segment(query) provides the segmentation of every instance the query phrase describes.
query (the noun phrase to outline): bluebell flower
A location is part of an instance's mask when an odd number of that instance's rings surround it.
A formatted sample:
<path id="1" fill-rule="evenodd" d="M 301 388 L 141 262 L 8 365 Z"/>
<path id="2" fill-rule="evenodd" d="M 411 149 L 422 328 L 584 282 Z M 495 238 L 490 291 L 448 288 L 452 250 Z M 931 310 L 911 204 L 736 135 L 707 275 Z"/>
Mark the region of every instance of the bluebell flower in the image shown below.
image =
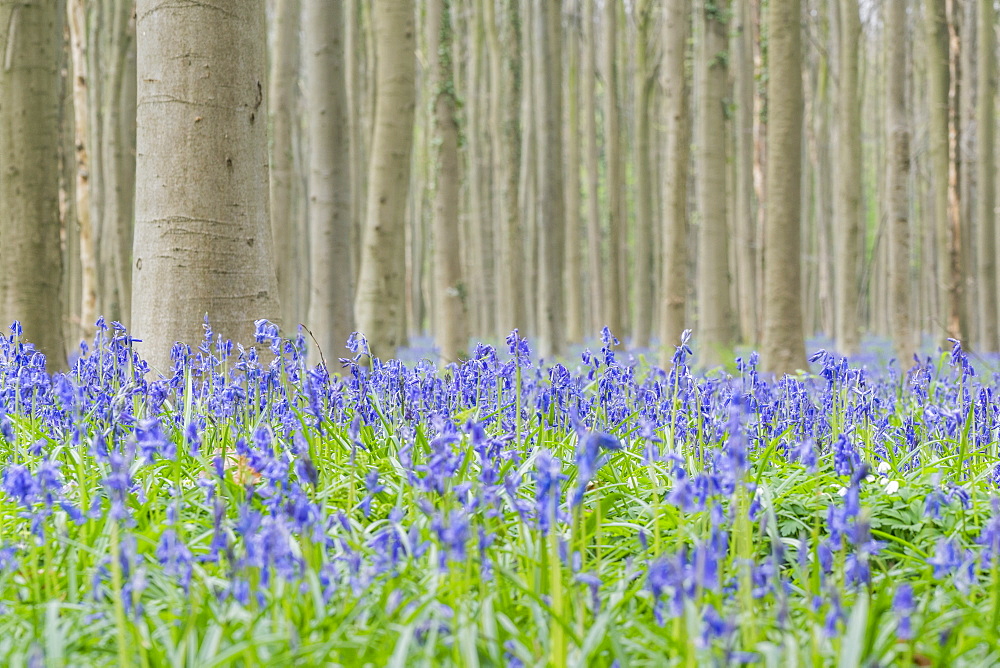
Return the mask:
<path id="1" fill-rule="evenodd" d="M 560 459 L 552 456 L 551 452 L 545 449 L 540 449 L 537 454 L 535 462 L 536 466 L 535 474 L 536 486 L 536 507 L 539 525 L 543 534 L 547 534 L 557 518 L 557 511 L 561 498 L 561 481 L 567 478 L 562 472 Z"/>
<path id="2" fill-rule="evenodd" d="M 898 620 L 897 634 L 900 639 L 909 640 L 913 638 L 912 619 L 912 615 L 916 608 L 914 599 L 912 586 L 908 583 L 903 583 L 898 588 L 893 599 L 892 608 Z"/>

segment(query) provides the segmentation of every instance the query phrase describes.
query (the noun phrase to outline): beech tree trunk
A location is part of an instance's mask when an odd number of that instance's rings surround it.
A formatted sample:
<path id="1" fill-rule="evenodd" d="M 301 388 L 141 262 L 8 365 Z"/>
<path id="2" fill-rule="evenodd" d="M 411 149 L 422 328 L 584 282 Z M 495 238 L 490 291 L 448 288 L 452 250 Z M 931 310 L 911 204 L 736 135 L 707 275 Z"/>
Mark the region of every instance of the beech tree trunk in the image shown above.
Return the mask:
<path id="1" fill-rule="evenodd" d="M 764 300 L 765 321 L 761 368 L 771 373 L 784 374 L 807 368 L 802 324 L 801 271 L 800 239 L 801 235 L 801 149 L 803 110 L 800 25 L 801 9 L 800 0 L 771 0 L 768 7 L 769 41 L 769 74 L 767 88 L 769 105 L 765 243 Z"/>
<path id="2" fill-rule="evenodd" d="M 687 324 L 686 313 L 688 283 L 687 212 L 687 188 L 690 153 L 689 87 L 686 71 L 687 47 L 690 17 L 690 0 L 671 0 L 667 3 L 665 28 L 663 32 L 663 87 L 666 92 L 664 119 L 666 147 L 666 163 L 663 172 L 662 190 L 665 200 L 662 230 L 664 255 L 662 265 L 660 318 L 659 331 L 662 365 L 666 367 Z"/>
<path id="3" fill-rule="evenodd" d="M 892 334 L 897 363 L 902 370 L 911 366 L 916 344 L 911 315 L 909 210 L 910 132 L 905 90 L 907 45 L 906 0 L 889 0 L 886 11 L 887 77 L 887 117 L 888 151 L 887 192 L 889 199 L 890 250 L 890 303 Z"/>
<path id="4" fill-rule="evenodd" d="M 977 171 L 978 197 L 976 204 L 978 269 L 979 345 L 982 352 L 996 351 L 1000 345 L 998 337 L 997 276 L 996 272 L 995 141 L 996 47 L 995 25 L 996 16 L 992 0 L 978 0 L 978 43 L 977 47 L 978 81 L 976 116 L 978 135 Z"/>
<path id="5" fill-rule="evenodd" d="M 17 319 L 22 325 L 25 339 L 46 355 L 50 371 L 66 367 L 61 290 L 62 259 L 60 249 L 59 185 L 60 89 L 59 67 L 62 44 L 60 14 L 66 7 L 53 0 L 33 3 L 0 0 L 0 53 L 5 54 L 0 74 L 0 247 L 0 325 L 3 335 L 8 335 L 7 326 Z"/>
<path id="6" fill-rule="evenodd" d="M 584 342 L 584 292 L 585 284 L 582 278 L 584 241 L 587 235 L 581 219 L 581 183 L 580 178 L 581 140 L 580 129 L 579 78 L 580 41 L 575 19 L 569 30 L 566 41 L 566 56 L 568 63 L 565 92 L 566 96 L 566 164 L 565 195 L 566 217 L 565 272 L 563 283 L 566 291 L 566 338 L 573 343 Z"/>
<path id="7" fill-rule="evenodd" d="M 582 92 L 581 111 L 585 150 L 587 241 L 587 282 L 590 289 L 590 335 L 595 333 L 608 324 L 608 307 L 605 300 L 607 294 L 606 285 L 605 264 L 602 258 L 602 240 L 599 192 L 599 151 L 597 121 L 596 90 L 598 54 L 597 33 L 595 25 L 594 0 L 583 0 L 583 33 L 581 63 Z"/>
<path id="8" fill-rule="evenodd" d="M 354 330 L 353 305 L 353 271 L 351 267 L 351 182 L 350 143 L 347 113 L 345 33 L 345 8 L 341 0 L 304 0 L 303 20 L 305 92 L 306 107 L 309 115 L 308 128 L 309 161 L 308 184 L 309 284 L 307 324 L 329 363 L 334 363 L 343 353 L 347 339 Z"/>
<path id="9" fill-rule="evenodd" d="M 405 261 L 403 244 L 405 207 L 408 195 L 415 101 L 414 0 L 400 0 L 396 2 L 380 2 L 373 5 L 377 59 L 375 78 L 376 98 L 373 133 L 368 171 L 366 219 L 361 252 L 361 264 L 355 302 L 355 316 L 358 328 L 368 339 L 372 353 L 383 358 L 393 357 L 404 342 L 402 316 L 404 288 L 403 269 Z"/>
<path id="10" fill-rule="evenodd" d="M 859 42 L 861 30 L 858 0 L 840 0 L 838 85 L 837 94 L 838 140 L 835 144 L 836 177 L 835 222 L 835 297 L 836 301 L 835 336 L 838 351 L 845 355 L 857 354 L 860 338 L 860 314 L 858 310 L 860 282 L 859 244 L 861 220 L 861 120 L 858 78 Z"/>
<path id="11" fill-rule="evenodd" d="M 536 74 L 540 79 L 538 104 L 541 112 L 538 159 L 540 215 L 539 224 L 539 260 L 542 264 L 540 280 L 539 328 L 540 354 L 545 357 L 561 355 L 565 347 L 566 331 L 563 277 L 565 245 L 565 209 L 563 171 L 562 103 L 562 29 L 559 3 L 545 2 L 538 12 L 536 27 L 543 60 L 537 64 Z"/>
<path id="12" fill-rule="evenodd" d="M 271 121 L 270 189 L 271 224 L 274 243 L 276 273 L 283 321 L 287 328 L 294 328 L 303 318 L 297 281 L 298 274 L 308 267 L 306 258 L 298 257 L 299 237 L 307 232 L 300 223 L 299 211 L 301 190 L 296 187 L 299 174 L 295 164 L 294 127 L 298 109 L 296 104 L 300 66 L 307 77 L 310 68 L 315 66 L 312 44 L 303 45 L 303 60 L 299 59 L 299 42 L 300 26 L 306 33 L 317 30 L 307 21 L 300 21 L 300 0 L 275 0 L 274 14 L 274 40 L 269 81 L 269 101 Z M 310 142 L 316 148 L 323 145 Z M 315 12 L 307 6 L 306 12 Z M 311 107 L 312 99 L 306 106 Z"/>
<path id="13" fill-rule="evenodd" d="M 170 373 L 170 346 L 178 340 L 195 345 L 203 338 L 206 313 L 215 334 L 246 344 L 252 343 L 256 318 L 279 319 L 268 203 L 265 21 L 263 0 L 220 0 L 213 5 L 179 4 L 170 0 L 140 0 L 137 4 L 138 70 L 136 214 L 133 285 L 133 334 L 142 341 L 139 347 L 155 371 Z"/>
<path id="14" fill-rule="evenodd" d="M 603 59 L 605 91 L 604 100 L 604 147 L 608 173 L 606 187 L 608 203 L 608 253 L 605 274 L 606 292 L 604 298 L 606 310 L 606 324 L 621 340 L 625 340 L 624 317 L 627 301 L 623 298 L 625 279 L 626 212 L 625 207 L 625 169 L 621 138 L 618 84 L 617 29 L 619 0 L 605 0 Z"/>
<path id="15" fill-rule="evenodd" d="M 429 31 L 437 37 L 436 52 L 429 57 L 434 87 L 434 131 L 437 144 L 435 198 L 433 226 L 433 273 L 435 282 L 434 331 L 439 354 L 444 362 L 456 362 L 467 355 L 469 339 L 467 289 L 463 278 L 459 242 L 459 197 L 460 179 L 458 154 L 459 126 L 457 115 L 458 104 L 453 73 L 453 34 L 451 0 L 432 0 L 428 13 Z"/>
<path id="16" fill-rule="evenodd" d="M 709 366 L 721 365 L 735 341 L 735 329 L 731 309 L 728 230 L 727 225 L 727 192 L 726 107 L 728 96 L 728 0 L 704 0 L 699 8 L 702 25 L 696 68 L 699 108 L 695 144 L 698 148 L 697 165 L 697 195 L 700 229 L 698 244 L 698 326 L 696 332 L 700 362 Z"/>
<path id="17" fill-rule="evenodd" d="M 635 146 L 636 214 L 634 241 L 633 282 L 635 293 L 635 306 L 632 331 L 632 345 L 637 348 L 645 348 L 649 346 L 652 331 L 654 278 L 653 209 L 653 163 L 651 150 L 650 125 L 653 97 L 656 85 L 655 72 L 651 66 L 650 51 L 654 25 L 653 4 L 650 0 L 641 0 L 635 8 L 636 15 L 638 44 L 636 48 L 635 89 L 636 102 L 635 111 L 636 142 Z"/>

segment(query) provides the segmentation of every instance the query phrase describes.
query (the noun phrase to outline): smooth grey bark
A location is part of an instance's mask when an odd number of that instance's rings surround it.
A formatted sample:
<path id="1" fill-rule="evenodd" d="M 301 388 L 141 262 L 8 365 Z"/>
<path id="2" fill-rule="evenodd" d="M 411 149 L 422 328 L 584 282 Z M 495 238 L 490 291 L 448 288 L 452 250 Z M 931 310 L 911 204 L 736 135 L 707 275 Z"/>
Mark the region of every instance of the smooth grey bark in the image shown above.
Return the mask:
<path id="1" fill-rule="evenodd" d="M 597 120 L 597 103 L 596 88 L 598 65 L 598 49 L 594 7 L 596 0 L 583 0 L 583 34 L 581 60 L 582 98 L 581 105 L 583 139 L 585 143 L 585 164 L 587 201 L 586 205 L 587 229 L 587 272 L 590 291 L 590 318 L 591 334 L 595 333 L 608 323 L 604 267 L 602 256 L 602 240 L 599 193 L 599 150 Z"/>
<path id="2" fill-rule="evenodd" d="M 754 97 L 757 84 L 754 69 L 749 0 L 734 0 L 736 25 L 730 42 L 733 54 L 735 107 L 733 114 L 735 141 L 735 170 L 734 199 L 736 291 L 741 340 L 746 343 L 759 342 L 760 330 L 758 265 L 759 241 L 756 232 L 756 213 L 753 196 L 753 171 L 754 149 L 753 133 Z"/>
<path id="3" fill-rule="evenodd" d="M 727 215 L 727 182 L 726 107 L 728 95 L 728 34 L 729 0 L 704 0 L 697 9 L 702 25 L 695 68 L 696 83 L 699 99 L 695 141 L 697 149 L 697 198 L 700 228 L 698 240 L 697 293 L 698 326 L 696 332 L 700 362 L 708 366 L 721 364 L 735 342 L 735 324 L 733 320 Z"/>
<path id="4" fill-rule="evenodd" d="M 59 184 L 60 91 L 61 13 L 66 7 L 54 1 L 31 3 L 3 0 L 0 4 L 0 51 L 3 55 L 3 65 L 0 69 L 0 245 L 0 324 L 5 335 L 12 321 L 17 320 L 23 325 L 24 337 L 46 355 L 50 371 L 66 367 L 66 354 L 62 308 L 62 258 L 60 248 Z"/>
<path id="5" fill-rule="evenodd" d="M 659 332 L 662 366 L 667 366 L 687 324 L 686 315 L 688 280 L 687 218 L 688 172 L 690 157 L 690 131 L 689 88 L 686 65 L 690 17 L 690 0 L 671 0 L 667 3 L 665 28 L 663 32 L 663 86 L 666 92 L 664 111 L 666 158 L 662 187 L 665 199 L 662 229 L 663 260 L 662 265 Z"/>
<path id="6" fill-rule="evenodd" d="M 858 80 L 859 41 L 861 30 L 858 0 L 839 0 L 839 55 L 837 101 L 838 140 L 835 144 L 835 173 L 836 187 L 834 236 L 835 246 L 835 297 L 836 303 L 835 336 L 838 352 L 845 355 L 857 354 L 860 338 L 859 296 L 860 284 L 859 244 L 861 221 L 861 115 Z"/>
<path id="7" fill-rule="evenodd" d="M 279 319 L 268 202 L 265 21 L 263 0 L 219 0 L 212 5 L 175 3 L 171 0 L 140 0 L 137 4 L 138 71 L 136 197 L 133 279 L 133 334 L 143 342 L 138 346 L 155 371 L 170 373 L 170 347 L 177 340 L 196 345 L 204 336 L 203 322 L 206 314 L 215 333 L 244 344 L 252 343 L 256 318 Z"/>
<path id="8" fill-rule="evenodd" d="M 635 143 L 634 158 L 636 183 L 635 196 L 636 200 L 635 213 L 633 267 L 634 272 L 632 281 L 635 293 L 634 316 L 632 320 L 632 345 L 637 348 L 648 348 L 652 333 L 653 313 L 653 293 L 655 282 L 653 250 L 653 164 L 651 138 L 651 116 L 653 109 L 653 97 L 656 86 L 656 73 L 652 65 L 651 42 L 654 31 L 654 8 L 651 0 L 642 0 L 635 6 L 638 43 L 636 47 L 635 86 Z"/>
<path id="9" fill-rule="evenodd" d="M 459 193 L 461 180 L 458 149 L 459 137 L 458 105 L 453 70 L 453 39 L 452 8 L 450 0 L 433 0 L 428 8 L 429 34 L 436 36 L 436 46 L 429 58 L 434 90 L 434 136 L 437 147 L 436 156 L 435 202 L 433 224 L 434 326 L 435 341 L 442 361 L 447 363 L 459 361 L 468 355 L 469 321 L 466 286 L 464 281 L 459 242 Z"/>
<path id="10" fill-rule="evenodd" d="M 940 331 L 946 330 L 949 310 L 948 304 L 949 250 L 948 190 L 949 168 L 949 153 L 948 130 L 949 105 L 948 94 L 950 86 L 948 34 L 946 0 L 925 0 L 925 22 L 927 49 L 926 53 L 930 115 L 928 133 L 931 167 L 931 186 L 934 192 L 933 209 L 930 216 L 934 226 L 936 250 L 935 259 L 938 288 L 938 313 L 934 316 Z"/>
<path id="11" fill-rule="evenodd" d="M 581 217 L 581 152 L 579 83 L 580 39 L 575 19 L 571 24 L 566 37 L 566 57 L 569 69 L 565 78 L 566 112 L 565 118 L 566 126 L 565 202 L 566 218 L 565 273 L 567 340 L 577 343 L 584 341 L 584 298 L 585 284 L 581 277 L 583 268 L 583 247 L 586 236 Z"/>
<path id="12" fill-rule="evenodd" d="M 522 155 L 522 134 L 521 117 L 522 95 L 522 33 L 519 0 L 508 0 L 502 18 L 502 30 L 503 42 L 507 47 L 504 52 L 503 85 L 505 100 L 503 118 L 503 153 L 507 168 L 503 190 L 505 214 L 503 228 L 498 245 L 505 283 L 501 293 L 506 296 L 501 299 L 503 314 L 500 323 L 501 333 L 516 328 L 527 329 L 526 301 L 523 297 L 524 281 L 524 270 L 523 221 L 521 203 L 522 192 L 520 186 Z"/>
<path id="13" fill-rule="evenodd" d="M 889 306 L 891 313 L 892 337 L 898 365 L 902 370 L 909 367 L 916 348 L 916 341 L 911 314 L 909 206 L 908 192 L 910 168 L 910 126 L 906 100 L 906 61 L 907 47 L 906 0 L 889 0 L 886 11 L 887 77 L 887 121 L 888 149 L 887 192 L 889 200 L 890 272 Z"/>
<path id="14" fill-rule="evenodd" d="M 308 258 L 300 257 L 298 240 L 301 235 L 306 233 L 300 215 L 301 200 L 300 173 L 295 164 L 295 130 L 299 76 L 300 68 L 307 77 L 311 66 L 316 66 L 310 45 L 302 44 L 303 60 L 299 56 L 299 34 L 315 31 L 301 11 L 300 0 L 274 0 L 274 34 L 269 77 L 269 102 L 271 123 L 270 188 L 271 226 L 274 244 L 276 274 L 283 320 L 287 328 L 293 328 L 303 321 L 303 295 L 298 294 L 297 274 L 309 271 Z"/>
<path id="15" fill-rule="evenodd" d="M 764 244 L 764 334 L 761 367 L 769 373 L 784 374 L 807 368 L 802 322 L 801 271 L 800 239 L 801 235 L 801 177 L 803 104 L 800 31 L 801 7 L 799 0 L 771 0 L 768 7 L 769 42 L 768 113 L 768 152 L 766 186 L 766 218 Z"/>
<path id="16" fill-rule="evenodd" d="M 621 143 L 621 137 L 618 80 L 618 8 L 621 0 L 606 0 L 603 19 L 604 37 L 603 49 L 604 89 L 604 144 L 607 173 L 606 191 L 608 203 L 608 247 L 606 267 L 604 277 L 606 289 L 603 300 L 606 311 L 606 326 L 623 341 L 625 337 L 624 325 L 627 302 L 623 297 L 625 293 L 626 217 L 625 188 L 625 163 Z"/>
<path id="17" fill-rule="evenodd" d="M 996 254 L 996 234 L 995 173 L 996 169 L 995 140 L 996 49 L 995 21 L 996 15 L 992 0 L 978 0 L 977 4 L 979 25 L 977 50 L 978 82 L 976 116 L 978 137 L 976 166 L 978 189 L 976 205 L 978 272 L 979 348 L 985 352 L 997 351 L 1000 345 L 998 323 Z"/>
<path id="18" fill-rule="evenodd" d="M 303 66 L 305 78 L 304 93 L 308 118 L 309 169 L 308 173 L 309 295 L 306 323 L 328 363 L 339 358 L 354 327 L 353 306 L 353 271 L 351 267 L 351 183 L 350 142 L 347 115 L 345 32 L 345 9 L 342 0 L 303 0 Z"/>
<path id="19" fill-rule="evenodd" d="M 405 209 L 408 195 L 415 106 L 415 33 L 413 0 L 400 0 L 396 2 L 379 2 L 374 5 L 373 14 L 377 59 L 375 77 L 376 100 L 368 171 L 366 213 L 361 252 L 359 276 L 354 304 L 357 327 L 368 339 L 372 354 L 384 358 L 394 356 L 398 347 L 404 343 L 402 323 L 404 285 L 403 270 L 405 261 L 403 245 Z"/>
<path id="20" fill-rule="evenodd" d="M 559 3 L 544 3 L 538 14 L 536 27 L 543 60 L 537 64 L 537 75 L 541 84 L 537 102 L 541 110 L 538 162 L 540 214 L 539 221 L 539 259 L 543 264 L 540 278 L 539 333 L 541 356 L 552 357 L 562 354 L 565 347 L 565 311 L 563 281 L 565 233 L 565 216 L 562 117 L 562 28 Z"/>

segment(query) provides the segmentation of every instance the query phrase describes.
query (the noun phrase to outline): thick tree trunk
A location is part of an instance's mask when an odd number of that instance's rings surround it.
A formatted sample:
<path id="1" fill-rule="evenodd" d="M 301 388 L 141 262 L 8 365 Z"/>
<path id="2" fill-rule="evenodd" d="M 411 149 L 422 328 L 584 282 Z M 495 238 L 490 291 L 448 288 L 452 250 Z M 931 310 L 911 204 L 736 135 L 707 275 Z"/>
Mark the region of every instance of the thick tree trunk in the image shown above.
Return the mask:
<path id="1" fill-rule="evenodd" d="M 432 0 L 428 10 L 429 30 L 437 39 L 435 52 L 429 57 L 434 85 L 434 132 L 437 145 L 435 199 L 433 231 L 435 299 L 434 314 L 434 334 L 440 356 L 445 363 L 458 361 L 467 355 L 469 339 L 467 290 L 462 274 L 459 241 L 459 198 L 460 180 L 458 151 L 459 129 L 452 59 L 453 43 L 452 9 L 450 0 Z"/>
<path id="2" fill-rule="evenodd" d="M 0 264 L 0 324 L 6 335 L 6 326 L 16 319 L 22 323 L 25 339 L 32 342 L 47 356 L 50 370 L 62 369 L 67 364 L 61 305 L 61 280 L 62 264 L 59 235 L 59 113 L 61 26 L 59 13 L 65 8 L 53 0 L 31 4 L 2 0 L 0 4 L 0 53 L 4 53 L 4 63 L 0 71 L 0 165 Z"/>
<path id="3" fill-rule="evenodd" d="M 540 278 L 539 338 L 541 356 L 552 357 L 562 354 L 566 342 L 563 275 L 565 246 L 565 210 L 563 170 L 562 105 L 562 29 L 559 3 L 543 3 L 536 20 L 537 36 L 543 58 L 537 65 L 536 75 L 540 78 L 540 95 L 537 101 L 541 111 L 538 160 L 540 210 L 539 227 L 539 260 L 543 267 Z"/>
<path id="4" fill-rule="evenodd" d="M 664 217 L 662 228 L 663 252 L 659 333 L 661 350 L 661 365 L 666 366 L 687 325 L 686 310 L 688 283 L 687 212 L 687 188 L 690 153 L 689 87 L 686 71 L 687 47 L 690 17 L 690 0 L 670 0 L 666 8 L 666 24 L 663 33 L 663 86 L 667 95 L 664 117 L 666 145 L 666 163 L 663 171 Z"/>
<path id="5" fill-rule="evenodd" d="M 255 318 L 279 318 L 268 207 L 265 27 L 263 0 L 224 0 L 213 5 L 178 4 L 169 0 L 139 0 L 137 5 L 138 69 L 136 215 L 133 286 L 133 333 L 142 340 L 141 349 L 155 370 L 169 374 L 171 344 L 178 340 L 194 345 L 203 339 L 206 313 L 214 332 L 243 344 L 252 342 Z"/>
<path id="6" fill-rule="evenodd" d="M 307 324 L 328 362 L 335 362 L 343 353 L 347 339 L 354 329 L 353 308 L 353 272 L 351 266 L 351 172 L 347 114 L 345 32 L 345 8 L 341 0 L 304 0 L 303 18 L 305 97 L 309 118 L 308 125 L 309 169 L 308 173 L 309 291 Z"/>
<path id="7" fill-rule="evenodd" d="M 777 374 L 793 373 L 798 369 L 807 369 L 801 313 L 800 237 L 801 197 L 801 149 L 803 106 L 800 33 L 801 8 L 799 0 L 771 0 L 768 9 L 769 38 L 768 117 L 768 162 L 765 235 L 764 310 L 765 318 L 762 363 L 764 370 Z"/>
<path id="8" fill-rule="evenodd" d="M 361 252 L 361 265 L 355 302 L 355 315 L 358 328 L 367 337 L 373 354 L 382 357 L 392 357 L 404 342 L 401 328 L 404 284 L 402 272 L 405 260 L 403 245 L 404 220 L 409 182 L 415 100 L 414 4 L 412 0 L 381 2 L 374 5 L 375 36 L 377 57 L 375 85 L 377 91 L 372 143 L 368 174 L 367 212 Z"/>
<path id="9" fill-rule="evenodd" d="M 976 204 L 978 267 L 979 347 L 983 352 L 996 351 L 1000 345 L 998 329 L 996 255 L 995 168 L 995 103 L 994 98 L 996 91 L 996 40 L 994 28 L 996 17 L 992 0 L 978 0 L 978 47 L 977 51 L 978 81 L 976 116 L 978 135 L 977 171 L 978 197 Z"/>
<path id="10" fill-rule="evenodd" d="M 934 199 L 934 206 L 931 216 L 936 232 L 936 273 L 938 280 L 938 298 L 939 310 L 936 315 L 939 331 L 943 332 L 948 330 L 948 308 L 949 244 L 950 233 L 948 217 L 949 145 L 948 139 L 949 113 L 948 95 L 950 86 L 948 33 L 946 0 L 925 0 L 925 15 L 927 38 L 928 91 L 930 112 L 930 123 L 928 131 Z"/>
<path id="11" fill-rule="evenodd" d="M 702 26 L 696 72 L 700 103 L 695 142 L 698 149 L 697 172 L 697 198 L 700 217 L 700 231 L 698 243 L 698 315 L 697 341 L 700 362 L 711 367 L 722 363 L 734 343 L 735 331 L 731 308 L 728 231 L 727 226 L 727 194 L 726 107 L 728 80 L 727 65 L 729 1 L 704 1 L 699 8 Z"/>
<path id="12" fill-rule="evenodd" d="M 839 58 L 837 100 L 838 140 L 835 145 L 836 178 L 835 221 L 835 297 L 836 301 L 835 336 L 837 348 L 841 354 L 852 355 L 857 354 L 860 338 L 858 301 L 860 281 L 859 244 L 861 220 L 861 120 L 858 78 L 859 42 L 861 30 L 858 0 L 839 0 Z"/>
<path id="13" fill-rule="evenodd" d="M 503 41 L 506 46 L 504 64 L 504 86 L 505 96 L 503 122 L 503 144 L 505 161 L 507 165 L 504 187 L 505 215 L 499 246 L 505 284 L 504 316 L 500 322 L 501 332 L 518 328 L 524 331 L 527 325 L 526 300 L 524 294 L 524 268 L 523 223 L 521 203 L 522 128 L 521 123 L 522 91 L 522 32 L 519 5 L 519 0 L 508 0 L 503 17 Z"/>
<path id="14" fill-rule="evenodd" d="M 296 101 L 300 67 L 308 74 L 310 67 L 315 65 L 314 45 L 303 44 L 303 61 L 299 59 L 300 0 L 275 0 L 274 19 L 274 39 L 269 80 L 269 101 L 271 122 L 270 189 L 271 223 L 274 245 L 276 272 L 283 323 L 290 331 L 302 322 L 304 315 L 301 302 L 304 295 L 298 295 L 296 278 L 299 272 L 308 271 L 307 258 L 298 257 L 299 237 L 307 232 L 302 226 L 298 211 L 301 201 L 296 197 L 298 173 L 295 167 L 294 126 L 297 113 Z M 301 21 L 301 28 L 307 33 L 318 29 L 307 21 Z M 310 141 L 314 151 L 323 146 Z M 308 6 L 305 11 L 316 11 Z"/>

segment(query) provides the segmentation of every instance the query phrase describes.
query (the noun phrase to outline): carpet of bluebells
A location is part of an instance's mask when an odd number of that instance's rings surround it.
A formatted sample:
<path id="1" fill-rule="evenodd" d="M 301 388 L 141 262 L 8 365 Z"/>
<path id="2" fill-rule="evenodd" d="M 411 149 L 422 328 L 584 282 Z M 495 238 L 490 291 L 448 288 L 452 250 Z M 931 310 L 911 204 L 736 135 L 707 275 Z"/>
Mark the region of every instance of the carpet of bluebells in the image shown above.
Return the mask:
<path id="1" fill-rule="evenodd" d="M 686 339 L 665 371 L 616 353 L 613 336 L 569 364 L 539 363 L 515 331 L 500 350 L 481 344 L 462 365 L 369 359 L 362 336 L 351 337 L 349 359 L 311 366 L 303 337 L 282 340 L 271 323 L 258 322 L 260 355 L 207 334 L 201 347 L 174 346 L 170 374 L 152 374 L 122 327 L 102 323 L 68 373 L 51 375 L 15 324 L 0 345 L 0 665 L 272 666 L 276 665 L 653 666 L 986 665 L 1000 663 L 1000 502 L 998 498 L 998 376 L 975 367 L 959 346 L 911 365 L 860 368 L 822 350 L 812 357 L 813 372 L 771 380 L 758 373 L 756 354 L 737 361 L 731 372 L 695 373 Z"/>

